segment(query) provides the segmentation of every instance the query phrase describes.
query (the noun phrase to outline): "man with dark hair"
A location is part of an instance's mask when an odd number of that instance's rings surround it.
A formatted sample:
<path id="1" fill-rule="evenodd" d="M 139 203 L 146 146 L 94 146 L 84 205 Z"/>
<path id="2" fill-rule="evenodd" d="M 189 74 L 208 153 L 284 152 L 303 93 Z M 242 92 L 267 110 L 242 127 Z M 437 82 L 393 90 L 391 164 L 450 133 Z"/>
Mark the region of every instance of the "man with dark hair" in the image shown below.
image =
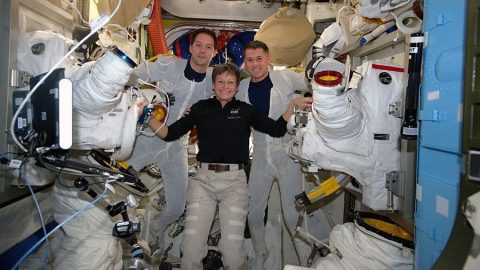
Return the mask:
<path id="1" fill-rule="evenodd" d="M 215 66 L 212 76 L 215 97 L 200 101 L 193 105 L 189 114 L 167 127 L 154 119 L 150 121 L 150 125 L 157 135 L 167 141 L 175 140 L 187 132 L 196 124 L 199 140 L 199 151 L 197 156 L 200 166 L 195 176 L 190 179 L 188 186 L 186 224 L 184 241 L 182 245 L 182 269 L 186 270 L 195 269 L 203 269 L 202 262 L 208 251 L 207 240 L 218 204 L 219 212 L 221 236 L 219 246 L 219 251 L 222 255 L 223 269 L 237 270 L 246 269 L 246 260 L 243 237 L 248 205 L 248 191 L 244 165 L 248 161 L 250 126 L 261 132 L 265 132 L 274 137 L 279 137 L 285 135 L 287 122 L 294 110 L 294 106 L 306 107 L 311 105 L 312 99 L 302 97 L 292 100 L 286 108 L 282 115 L 275 121 L 256 111 L 249 104 L 234 99 L 238 90 L 240 71 L 233 63 Z"/>
<path id="2" fill-rule="evenodd" d="M 174 104 L 169 107 L 168 125 L 181 118 L 184 111 L 198 101 L 211 96 L 211 73 L 207 71 L 209 65 L 216 52 L 217 39 L 213 31 L 203 28 L 195 31 L 192 35 L 191 43 L 189 48 L 191 55 L 190 59 L 179 59 L 169 56 L 159 56 L 155 62 L 144 64 L 135 69 L 131 81 L 139 78 L 148 82 L 161 80 L 162 89 L 174 97 Z M 152 163 L 156 165 L 160 170 L 165 191 L 166 206 L 159 215 L 155 215 L 150 224 L 150 246 L 152 253 L 156 250 L 154 255 L 162 256 L 164 249 L 164 233 L 169 224 L 178 219 L 184 213 L 188 173 L 187 150 L 188 142 L 186 136 L 171 142 L 166 142 L 153 136 L 140 135 L 137 139 L 132 155 L 127 161 L 134 169 L 139 170 Z"/>
<path id="3" fill-rule="evenodd" d="M 303 178 L 299 164 L 289 157 L 288 148 L 291 138 L 291 134 L 286 134 L 280 138 L 274 138 L 266 134 L 253 130 L 254 144 L 253 157 L 249 180 L 250 200 L 248 218 L 249 227 L 255 252 L 254 270 L 264 269 L 264 263 L 268 254 L 265 237 L 264 215 L 273 181 L 277 178 L 280 191 L 283 217 L 288 227 L 297 250 L 301 240 L 294 238 L 294 231 L 298 217 L 298 213 L 294 207 L 295 195 L 301 192 Z M 238 98 L 252 104 L 253 108 L 268 117 L 275 119 L 284 112 L 293 98 L 295 90 L 302 90 L 307 88 L 303 74 L 286 69 L 280 70 L 269 70 L 270 58 L 268 46 L 263 42 L 255 40 L 244 46 L 244 59 L 246 68 L 250 74 L 250 78 L 245 79 L 240 83 Z"/>
<path id="4" fill-rule="evenodd" d="M 215 32 L 211 30 L 205 28 L 201 28 L 192 32 L 190 45 L 192 45 L 195 43 L 196 39 L 199 34 L 205 34 L 210 36 L 214 41 L 214 48 L 217 48 L 217 38 Z"/>

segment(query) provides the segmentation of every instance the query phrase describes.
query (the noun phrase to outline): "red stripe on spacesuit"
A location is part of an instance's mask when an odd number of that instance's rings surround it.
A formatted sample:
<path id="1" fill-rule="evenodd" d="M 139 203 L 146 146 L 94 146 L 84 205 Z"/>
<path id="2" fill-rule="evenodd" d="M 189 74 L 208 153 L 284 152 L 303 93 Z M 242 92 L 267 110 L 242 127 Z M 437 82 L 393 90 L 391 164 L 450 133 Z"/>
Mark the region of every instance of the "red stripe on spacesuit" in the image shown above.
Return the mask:
<path id="1" fill-rule="evenodd" d="M 372 68 L 375 69 L 385 70 L 389 71 L 400 72 L 404 72 L 404 68 L 402 68 L 390 66 L 376 64 L 372 64 Z"/>
<path id="2" fill-rule="evenodd" d="M 180 44 L 179 40 L 176 40 L 175 43 L 175 49 L 177 53 L 177 57 L 180 58 L 182 58 L 180 45 L 179 42 Z"/>

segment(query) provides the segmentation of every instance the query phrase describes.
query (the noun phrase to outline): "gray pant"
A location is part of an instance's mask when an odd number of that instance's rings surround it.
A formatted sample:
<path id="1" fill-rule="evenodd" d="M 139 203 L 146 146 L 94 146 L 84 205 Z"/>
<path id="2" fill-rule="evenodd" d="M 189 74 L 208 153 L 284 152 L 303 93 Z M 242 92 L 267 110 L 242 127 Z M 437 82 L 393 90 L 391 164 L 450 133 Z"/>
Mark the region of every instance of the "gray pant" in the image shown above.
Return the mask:
<path id="1" fill-rule="evenodd" d="M 159 217 L 153 225 L 152 230 L 161 236 L 169 225 L 180 217 L 183 213 L 185 209 L 185 202 L 188 176 L 187 145 L 184 139 L 182 138 L 176 141 L 168 143 L 169 145 L 166 151 L 160 153 L 156 158 L 156 163 L 160 169 L 165 191 L 166 207 L 161 213 Z M 165 243 L 159 243 L 161 247 Z M 163 237 L 159 238 L 163 241 Z"/>
<path id="2" fill-rule="evenodd" d="M 283 217 L 289 229 L 294 231 L 298 218 L 298 213 L 294 206 L 295 195 L 301 193 L 302 175 L 299 164 L 295 163 L 293 159 L 288 156 L 286 146 L 282 145 L 272 145 L 269 147 L 262 145 L 255 145 L 252 164 L 249 181 L 250 203 L 248 217 L 249 226 L 254 248 L 256 254 L 263 254 L 267 253 L 267 249 L 265 239 L 264 215 L 273 181 L 276 177 L 280 188 Z"/>
<path id="3" fill-rule="evenodd" d="M 167 227 L 181 216 L 185 209 L 185 203 L 188 175 L 187 146 L 187 141 L 184 137 L 172 142 L 165 142 L 156 137 L 150 137 L 140 136 L 137 141 L 131 157 L 127 162 L 138 170 L 151 163 L 155 163 L 160 169 L 165 192 L 166 206 L 157 218 L 152 219 L 150 226 L 150 240 L 154 239 L 159 236 L 160 253 L 163 253 L 164 243 L 163 235 Z M 151 149 L 156 149 L 157 153 L 153 154 Z"/>
<path id="4" fill-rule="evenodd" d="M 210 171 L 202 168 L 198 168 L 197 175 L 190 180 L 188 184 L 187 199 L 187 208 L 186 225 L 184 233 L 185 237 L 182 246 L 183 255 L 182 260 L 182 269 L 186 270 L 193 269 L 203 269 L 202 260 L 207 254 L 208 250 L 207 242 L 211 227 L 215 215 L 217 204 L 219 209 L 219 213 L 221 236 L 219 244 L 219 250 L 222 254 L 222 261 L 224 265 L 224 269 L 234 270 L 239 269 L 246 269 L 246 253 L 244 249 L 244 231 L 248 205 L 248 192 L 245 172 L 243 169 L 223 172 Z"/>

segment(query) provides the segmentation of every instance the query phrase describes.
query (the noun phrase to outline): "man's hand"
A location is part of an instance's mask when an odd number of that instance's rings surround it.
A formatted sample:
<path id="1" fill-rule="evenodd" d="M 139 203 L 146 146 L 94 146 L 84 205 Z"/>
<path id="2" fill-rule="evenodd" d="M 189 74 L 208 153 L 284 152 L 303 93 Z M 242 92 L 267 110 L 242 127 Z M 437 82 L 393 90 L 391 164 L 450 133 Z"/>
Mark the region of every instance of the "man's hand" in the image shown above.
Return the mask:
<path id="1" fill-rule="evenodd" d="M 312 97 L 299 97 L 294 99 L 290 102 L 290 103 L 287 109 L 282 115 L 285 121 L 289 122 L 290 117 L 294 112 L 294 108 L 296 107 L 304 109 L 312 107 L 313 99 Z"/>
<path id="2" fill-rule="evenodd" d="M 188 116 L 190 114 L 191 110 L 191 108 L 188 108 L 184 111 L 183 116 L 183 117 Z"/>
<path id="3" fill-rule="evenodd" d="M 313 99 L 312 97 L 299 97 L 292 100 L 292 104 L 296 107 L 303 108 L 301 109 L 310 108 L 312 107 Z"/>

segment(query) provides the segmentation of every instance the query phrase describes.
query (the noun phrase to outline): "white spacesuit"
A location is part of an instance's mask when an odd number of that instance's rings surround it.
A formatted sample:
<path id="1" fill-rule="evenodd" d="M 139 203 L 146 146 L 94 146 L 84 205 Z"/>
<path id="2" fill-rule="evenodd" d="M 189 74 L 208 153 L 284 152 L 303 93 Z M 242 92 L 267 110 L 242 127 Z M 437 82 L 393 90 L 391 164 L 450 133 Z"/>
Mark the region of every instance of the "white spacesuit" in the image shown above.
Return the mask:
<path id="1" fill-rule="evenodd" d="M 115 54 L 120 52 L 107 51 L 103 57 L 97 61 L 85 64 L 67 77 L 73 81 L 73 148 L 84 150 L 97 148 L 108 149 L 132 149 L 139 109 L 135 104 L 135 99 L 130 99 L 130 96 L 122 91 L 133 69 L 134 68 Z M 118 269 L 122 269 L 122 249 L 118 238 L 111 235 L 115 223 L 122 220 L 120 216 L 110 217 L 103 207 L 99 205 L 88 209 L 78 217 L 65 224 L 57 235 L 62 241 L 53 263 L 55 269 Z M 74 177 L 66 176 L 56 180 L 54 188 L 54 216 L 57 223 L 61 222 L 94 199 L 73 186 Z M 109 194 L 105 198 L 108 203 L 113 204 L 124 198 L 119 197 L 118 194 Z M 84 151 L 80 151 L 71 155 L 82 158 Z M 97 177 L 97 181 L 103 180 Z M 102 190 L 96 190 L 100 194 Z"/>
<path id="2" fill-rule="evenodd" d="M 395 108 L 401 103 L 404 80 L 404 69 L 396 64 L 378 60 L 366 62 L 356 68 L 353 79 L 349 80 L 344 76 L 343 82 L 337 86 L 322 86 L 317 82 L 312 83 L 314 101 L 307 125 L 296 132 L 296 144 L 293 144 L 292 151 L 294 155 L 309 161 L 316 166 L 323 169 L 344 172 L 354 177 L 361 184 L 362 198 L 362 203 L 374 210 L 386 210 L 397 209 L 399 205 L 397 195 L 389 196 L 385 181 L 391 173 L 400 170 L 400 153 L 397 140 L 401 129 L 401 118 L 395 115 Z M 331 58 L 325 58 L 316 68 L 317 72 L 324 71 L 336 71 L 340 73 L 350 74 L 345 69 L 345 65 Z"/>
<path id="3" fill-rule="evenodd" d="M 105 210 L 101 206 L 90 208 L 64 225 L 55 235 L 55 239 L 60 243 L 58 248 L 55 253 L 53 264 L 53 269 L 122 269 L 123 265 L 122 256 L 122 249 L 119 238 L 112 236 L 112 230 L 115 222 L 121 221 L 118 217 L 114 218 L 109 217 Z M 72 187 L 74 178 L 70 177 L 68 178 L 64 177 L 61 179 L 57 179 L 54 188 L 54 214 L 55 220 L 59 223 L 61 222 L 83 207 L 93 199 L 84 192 Z"/>
<path id="4" fill-rule="evenodd" d="M 132 148 L 136 130 L 136 126 L 140 108 L 135 106 L 136 98 L 122 91 L 132 72 L 134 63 L 115 48 L 111 48 L 97 61 L 87 63 L 80 67 L 75 67 L 72 60 L 62 63 L 61 67 L 65 68 L 65 77 L 71 80 L 73 85 L 73 148 L 81 151 L 70 151 L 70 157 L 85 159 L 86 150 L 98 148 L 115 150 L 117 156 L 128 155 Z M 115 223 L 122 220 L 120 216 L 110 217 L 103 205 L 99 204 L 86 210 L 77 217 L 70 220 L 62 226 L 61 230 L 57 231 L 54 239 L 59 241 L 59 249 L 54 251 L 53 265 L 54 269 L 122 269 L 122 249 L 118 238 L 111 235 Z M 24 34 L 19 38 L 18 68 L 34 76 L 44 73 L 67 52 L 69 47 L 73 42 L 55 33 L 46 31 L 39 31 Z M 62 174 L 57 175 L 54 187 L 54 218 L 57 223 L 61 223 L 93 200 L 91 196 L 75 187 L 73 183 L 79 177 Z M 116 194 L 108 192 L 105 201 L 111 205 L 125 199 L 125 194 L 119 196 L 118 188 Z M 89 187 L 101 194 L 104 189 L 104 178 L 93 178 L 97 184 Z M 41 50 L 32 50 L 32 46 L 40 46 Z"/>
<path id="5" fill-rule="evenodd" d="M 159 168 L 161 173 L 165 191 L 166 203 L 166 207 L 160 214 L 152 219 L 150 230 L 151 232 L 149 241 L 153 244 L 158 236 L 159 253 L 163 253 L 163 233 L 169 224 L 178 219 L 184 213 L 188 175 L 187 152 L 188 141 L 186 136 L 172 142 L 166 142 L 155 136 L 140 135 L 137 139 L 131 156 L 127 161 L 134 169 L 139 170 L 150 164 L 154 163 Z M 160 80 L 160 88 L 164 91 L 173 95 L 174 99 L 174 105 L 169 107 L 169 116 L 167 122 L 168 125 L 181 118 L 185 110 L 198 101 L 206 98 L 212 94 L 211 76 L 211 72 L 207 71 L 205 78 L 199 82 L 191 81 L 185 78 L 184 71 L 187 64 L 187 60 L 181 59 L 177 59 L 167 56 L 160 56 L 157 61 L 151 64 L 139 66 L 133 73 L 145 81 Z"/>

